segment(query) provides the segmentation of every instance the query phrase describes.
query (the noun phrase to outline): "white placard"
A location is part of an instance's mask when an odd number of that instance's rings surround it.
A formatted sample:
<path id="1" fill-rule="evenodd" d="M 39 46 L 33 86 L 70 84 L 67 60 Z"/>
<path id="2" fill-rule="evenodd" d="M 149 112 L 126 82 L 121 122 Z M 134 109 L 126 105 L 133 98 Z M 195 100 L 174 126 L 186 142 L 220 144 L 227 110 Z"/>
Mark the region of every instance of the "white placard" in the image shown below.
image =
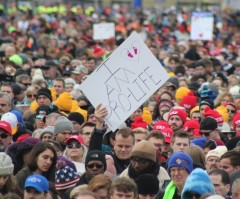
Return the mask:
<path id="1" fill-rule="evenodd" d="M 94 24 L 93 27 L 93 39 L 96 40 L 101 40 L 105 39 L 114 38 L 115 36 L 115 24 L 113 23 L 100 23 L 98 24 Z"/>
<path id="2" fill-rule="evenodd" d="M 100 103 L 108 109 L 108 114 L 105 118 L 105 121 L 111 130 L 114 131 L 138 108 L 161 86 L 167 81 L 169 77 L 165 69 L 151 52 L 136 32 L 133 32 L 110 56 L 107 60 L 102 63 L 81 85 L 81 89 L 86 96 L 95 108 Z"/>
<path id="3" fill-rule="evenodd" d="M 194 12 L 192 13 L 191 22 L 191 32 L 190 36 L 192 40 L 212 40 L 213 38 L 213 26 L 214 21 L 212 13 L 206 12 Z"/>

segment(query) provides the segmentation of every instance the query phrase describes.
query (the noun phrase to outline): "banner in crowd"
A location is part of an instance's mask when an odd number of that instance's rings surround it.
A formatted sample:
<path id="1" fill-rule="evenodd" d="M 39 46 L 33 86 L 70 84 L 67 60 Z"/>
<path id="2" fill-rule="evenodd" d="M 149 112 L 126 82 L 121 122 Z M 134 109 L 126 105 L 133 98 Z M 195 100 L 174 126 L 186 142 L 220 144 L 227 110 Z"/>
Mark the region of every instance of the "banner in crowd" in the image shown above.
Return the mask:
<path id="1" fill-rule="evenodd" d="M 194 12 L 192 13 L 191 22 L 191 31 L 190 36 L 192 40 L 212 40 L 213 38 L 213 29 L 214 21 L 212 13 L 206 12 Z"/>
<path id="2" fill-rule="evenodd" d="M 138 108 L 158 89 L 167 81 L 169 77 L 165 69 L 151 52 L 136 32 L 134 32 L 99 66 L 81 85 L 81 89 L 86 96 L 95 107 L 100 103 L 108 109 L 108 114 L 105 118 L 105 121 L 111 130 L 114 131 Z"/>
<path id="3" fill-rule="evenodd" d="M 115 24 L 113 23 L 100 23 L 98 24 L 94 24 L 93 27 L 93 39 L 96 40 L 101 40 L 105 39 L 114 38 L 115 36 Z"/>

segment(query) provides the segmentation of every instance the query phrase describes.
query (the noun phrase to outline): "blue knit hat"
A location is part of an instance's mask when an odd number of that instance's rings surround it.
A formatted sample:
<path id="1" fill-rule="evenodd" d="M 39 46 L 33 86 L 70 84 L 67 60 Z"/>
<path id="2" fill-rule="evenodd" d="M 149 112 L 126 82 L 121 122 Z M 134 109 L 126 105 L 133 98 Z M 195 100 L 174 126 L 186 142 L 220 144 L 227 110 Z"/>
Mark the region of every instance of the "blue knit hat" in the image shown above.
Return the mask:
<path id="1" fill-rule="evenodd" d="M 203 195 L 207 193 L 211 193 L 215 194 L 215 190 L 213 185 L 207 173 L 207 172 L 202 169 L 198 168 L 197 168 L 192 171 L 192 172 L 187 178 L 183 188 L 182 194 L 182 198 L 187 199 L 188 199 L 192 198 L 190 193 L 195 193 L 201 195 Z"/>
<path id="2" fill-rule="evenodd" d="M 193 161 L 191 157 L 187 154 L 183 152 L 174 152 L 169 159 L 168 166 L 168 172 L 170 168 L 175 167 L 186 169 L 189 173 L 191 173 L 193 169 Z"/>

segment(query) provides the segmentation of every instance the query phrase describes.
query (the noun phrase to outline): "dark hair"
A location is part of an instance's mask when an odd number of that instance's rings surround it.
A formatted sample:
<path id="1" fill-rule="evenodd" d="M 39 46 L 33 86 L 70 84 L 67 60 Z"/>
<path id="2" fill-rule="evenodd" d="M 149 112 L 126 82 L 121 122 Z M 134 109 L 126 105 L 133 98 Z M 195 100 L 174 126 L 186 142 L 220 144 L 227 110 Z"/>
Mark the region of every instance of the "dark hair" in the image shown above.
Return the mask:
<path id="1" fill-rule="evenodd" d="M 119 135 L 120 135 L 125 138 L 132 137 L 134 139 L 135 138 L 135 134 L 134 133 L 131 129 L 132 128 L 126 127 L 124 128 L 122 128 L 117 131 L 115 138 Z"/>
<path id="2" fill-rule="evenodd" d="M 215 149 L 217 147 L 217 143 L 213 140 L 208 140 L 205 144 L 204 148 L 209 148 L 211 150 Z"/>
<path id="3" fill-rule="evenodd" d="M 28 165 L 29 170 L 32 172 L 36 171 L 38 169 L 37 160 L 37 159 L 41 153 L 48 149 L 52 151 L 54 155 L 51 167 L 49 169 L 47 172 L 41 174 L 44 176 L 50 181 L 54 182 L 55 180 L 55 170 L 57 159 L 57 154 L 55 150 L 54 146 L 47 142 L 40 142 L 34 146 L 29 156 Z"/>
<path id="4" fill-rule="evenodd" d="M 62 82 L 64 89 L 65 87 L 65 82 L 63 78 L 55 78 L 54 81 Z"/>
<path id="5" fill-rule="evenodd" d="M 221 181 L 224 185 L 229 184 L 230 184 L 230 179 L 229 175 L 225 170 L 219 169 L 212 169 L 214 170 L 210 170 L 208 173 L 209 177 L 211 175 L 220 175 L 221 177 Z"/>
<path id="6" fill-rule="evenodd" d="M 169 100 L 165 99 L 160 99 L 155 106 L 153 112 L 153 120 L 155 120 L 159 117 L 163 117 L 160 115 L 159 108 L 160 103 L 164 102 L 162 101 L 166 101 L 168 102 L 173 106 L 174 106 L 173 102 Z M 165 91 L 161 93 L 160 97 L 164 94 L 166 93 L 167 94 L 172 97 L 173 100 L 173 97 L 171 93 L 167 91 Z M 169 110 L 171 109 L 169 106 Z"/>
<path id="7" fill-rule="evenodd" d="M 171 140 L 173 144 L 175 141 L 176 137 L 184 138 L 188 138 L 189 140 L 189 144 L 190 142 L 190 137 L 188 133 L 184 131 L 178 131 L 174 133 L 172 137 L 172 140 Z"/>
<path id="8" fill-rule="evenodd" d="M 165 138 L 163 134 L 162 135 L 161 131 L 157 130 L 155 130 L 151 132 L 146 139 L 147 140 L 149 140 L 152 136 L 154 138 L 163 140 L 165 143 Z"/>
<path id="9" fill-rule="evenodd" d="M 84 126 L 85 127 L 94 127 L 97 125 L 95 123 L 91 122 L 86 122 L 81 125 L 80 134 L 82 134 Z"/>
<path id="10" fill-rule="evenodd" d="M 221 156 L 220 160 L 224 159 L 228 159 L 230 160 L 230 164 L 234 167 L 240 166 L 240 157 L 239 159 L 240 155 L 240 152 L 238 151 L 230 150 L 232 151 L 228 151 Z"/>

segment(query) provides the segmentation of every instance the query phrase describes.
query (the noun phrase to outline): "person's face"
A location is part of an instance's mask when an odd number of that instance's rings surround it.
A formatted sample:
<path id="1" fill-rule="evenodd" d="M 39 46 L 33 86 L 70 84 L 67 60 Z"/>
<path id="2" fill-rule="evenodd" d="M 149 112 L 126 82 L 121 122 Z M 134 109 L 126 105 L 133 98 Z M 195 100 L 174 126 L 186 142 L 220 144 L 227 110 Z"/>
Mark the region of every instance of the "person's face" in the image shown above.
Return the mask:
<path id="1" fill-rule="evenodd" d="M 57 69 L 55 67 L 51 67 L 47 70 L 44 70 L 44 75 L 45 75 L 50 79 L 55 79 L 57 75 Z"/>
<path id="2" fill-rule="evenodd" d="M 237 171 L 237 168 L 234 168 L 232 164 L 231 163 L 229 158 L 225 158 L 221 159 L 219 164 L 219 168 L 225 171 L 229 174 L 233 173 L 236 169 Z M 239 167 L 238 165 L 237 167 Z"/>
<path id="3" fill-rule="evenodd" d="M 97 176 L 95 175 L 103 174 L 104 172 L 104 166 L 102 162 L 98 160 L 91 160 L 93 161 L 89 161 L 86 166 L 86 170 L 87 174 L 91 176 L 92 177 Z"/>
<path id="4" fill-rule="evenodd" d="M 94 192 L 99 198 L 100 199 L 108 199 L 108 191 L 106 189 L 102 188 L 100 189 L 98 189 L 98 190 Z"/>
<path id="5" fill-rule="evenodd" d="M 65 91 L 70 92 L 73 90 L 74 85 L 70 83 L 68 84 L 66 84 L 65 89 Z"/>
<path id="6" fill-rule="evenodd" d="M 54 81 L 53 83 L 53 87 L 57 94 L 58 95 L 64 92 L 65 89 L 62 81 Z"/>
<path id="7" fill-rule="evenodd" d="M 41 106 L 45 106 L 43 105 L 47 106 L 50 106 L 51 102 L 51 100 L 47 97 L 44 95 L 40 95 L 37 100 L 38 105 Z"/>
<path id="8" fill-rule="evenodd" d="M 189 148 L 190 142 L 189 144 L 189 140 L 188 138 L 176 137 L 175 136 L 175 140 L 174 143 L 171 143 L 171 146 L 174 152 L 180 152 L 178 151 L 187 152 L 185 151 Z"/>
<path id="9" fill-rule="evenodd" d="M 0 91 L 4 93 L 7 93 L 10 97 L 12 100 L 14 96 L 12 88 L 8 86 L 1 86 L 1 87 Z"/>
<path id="10" fill-rule="evenodd" d="M 201 117 L 203 117 L 205 108 L 209 106 L 205 105 L 201 105 L 200 109 L 200 113 Z"/>
<path id="11" fill-rule="evenodd" d="M 27 87 L 31 85 L 31 80 L 27 78 L 25 79 L 23 79 L 19 84 L 26 88 L 29 88 Z"/>
<path id="12" fill-rule="evenodd" d="M 97 121 L 96 116 L 95 118 L 95 114 L 90 114 L 88 117 L 88 122 L 96 123 Z"/>
<path id="13" fill-rule="evenodd" d="M 200 130 L 201 134 L 203 134 L 203 137 L 205 137 L 209 139 L 213 139 L 217 138 L 218 133 L 217 130 L 209 130 L 211 131 L 207 130 Z"/>
<path id="14" fill-rule="evenodd" d="M 135 135 L 135 144 L 138 142 L 142 141 L 140 140 L 145 140 L 147 136 L 146 134 L 138 133 L 136 134 Z"/>
<path id="15" fill-rule="evenodd" d="M 206 161 L 206 170 L 209 171 L 213 169 L 215 169 L 219 168 L 219 163 L 220 161 L 218 157 L 214 157 L 210 156 Z"/>
<path id="16" fill-rule="evenodd" d="M 236 133 L 240 132 L 240 125 L 239 123 L 236 127 Z"/>
<path id="17" fill-rule="evenodd" d="M 2 189 L 6 183 L 10 176 L 8 175 L 1 175 L 0 178 L 0 189 Z"/>
<path id="18" fill-rule="evenodd" d="M 205 68 L 203 66 L 199 66 L 195 68 L 196 74 L 199 75 L 204 75 L 205 73 Z"/>
<path id="19" fill-rule="evenodd" d="M 50 133 L 44 133 L 43 138 L 42 136 L 42 141 L 53 140 L 53 135 Z"/>
<path id="20" fill-rule="evenodd" d="M 165 150 L 165 145 L 164 140 L 155 138 L 156 137 L 150 137 L 148 141 L 152 142 L 154 145 L 156 149 L 157 150 L 161 153 L 162 152 Z"/>
<path id="21" fill-rule="evenodd" d="M 42 173 L 47 172 L 51 166 L 53 161 L 54 155 L 53 151 L 49 149 L 46 149 L 46 150 L 39 154 L 39 157 L 38 155 L 36 162 L 37 160 L 38 171 L 40 171 Z"/>
<path id="22" fill-rule="evenodd" d="M 11 144 L 12 140 L 12 136 L 2 129 L 0 129 L 0 149 L 1 151 L 5 151 L 7 147 Z"/>
<path id="23" fill-rule="evenodd" d="M 181 168 L 177 167 L 173 167 L 171 168 L 170 169 L 170 175 L 172 179 L 174 184 L 177 186 L 183 186 L 189 174 L 186 169 Z"/>
<path id="24" fill-rule="evenodd" d="M 169 111 L 171 109 L 167 106 L 162 106 L 160 107 L 159 108 L 159 112 L 162 117 L 164 113 Z"/>
<path id="25" fill-rule="evenodd" d="M 200 112 L 193 112 L 192 115 L 191 119 L 195 119 L 199 121 L 200 121 L 201 117 L 201 116 Z"/>
<path id="26" fill-rule="evenodd" d="M 86 66 L 89 72 L 91 72 L 95 69 L 96 65 L 96 64 L 94 59 L 90 59 L 89 61 L 88 59 Z"/>
<path id="27" fill-rule="evenodd" d="M 73 140 L 67 144 L 68 152 L 68 156 L 71 158 L 76 158 L 81 157 L 82 159 L 83 154 L 84 150 L 83 152 L 83 148 L 81 144 L 82 143 L 77 142 L 79 141 Z"/>
<path id="28" fill-rule="evenodd" d="M 75 121 L 71 121 L 73 125 L 74 131 L 75 132 L 79 133 L 80 132 L 81 126 L 78 122 Z"/>
<path id="29" fill-rule="evenodd" d="M 138 116 L 142 116 L 143 112 L 141 108 L 138 108 L 130 117 L 132 122 L 133 120 L 134 122 L 134 119 Z"/>
<path id="30" fill-rule="evenodd" d="M 131 165 L 135 172 L 140 173 L 144 171 L 150 167 L 153 163 L 149 160 L 144 158 L 135 157 L 131 157 L 130 162 Z"/>
<path id="31" fill-rule="evenodd" d="M 174 132 L 182 128 L 183 127 L 183 123 L 181 119 L 178 115 L 174 115 L 170 117 L 168 121 L 168 125 L 169 124 L 171 128 Z"/>
<path id="32" fill-rule="evenodd" d="M 226 185 L 222 183 L 222 179 L 221 175 L 211 175 L 209 176 L 212 182 L 215 189 L 216 194 L 218 194 L 224 197 L 226 196 L 230 189 L 230 184 L 226 184 Z"/>
<path id="33" fill-rule="evenodd" d="M 72 132 L 70 131 L 64 130 L 66 131 L 63 131 L 57 134 L 56 137 L 56 141 L 57 141 L 63 145 L 65 145 L 67 138 L 69 138 L 72 134 Z"/>
<path id="34" fill-rule="evenodd" d="M 27 96 L 28 100 L 30 103 L 34 101 L 36 99 L 37 95 L 37 90 L 29 92 L 28 91 Z"/>
<path id="35" fill-rule="evenodd" d="M 47 196 L 46 195 L 45 193 L 41 193 L 36 190 L 36 189 L 29 187 L 27 187 L 24 191 L 24 199 L 43 199 Z"/>
<path id="36" fill-rule="evenodd" d="M 229 117 L 229 121 L 232 121 L 233 118 L 236 113 L 236 111 L 234 107 L 230 105 L 228 105 L 226 106 L 228 113 Z"/>
<path id="37" fill-rule="evenodd" d="M 7 100 L 3 97 L 4 98 L 0 98 L 0 115 L 4 115 L 2 114 L 9 112 L 11 110 L 11 106 Z"/>
<path id="38" fill-rule="evenodd" d="M 35 120 L 37 128 L 43 129 L 45 127 L 44 118 L 46 116 L 40 115 L 38 116 L 36 116 L 36 120 Z"/>
<path id="39" fill-rule="evenodd" d="M 134 140 L 132 136 L 130 136 L 126 138 L 125 138 L 121 135 L 116 135 L 114 145 L 114 150 L 116 154 L 116 155 L 120 160 L 124 160 L 129 158 L 130 157 L 130 153 L 132 149 L 134 144 Z"/>
<path id="40" fill-rule="evenodd" d="M 151 194 L 145 195 L 139 194 L 138 197 L 140 199 L 155 199 L 156 198 L 156 194 Z"/>
<path id="41" fill-rule="evenodd" d="M 134 199 L 136 198 L 134 194 L 134 192 L 122 192 L 115 189 L 110 197 L 110 199 Z"/>
<path id="42" fill-rule="evenodd" d="M 240 199 L 240 189 L 239 184 L 233 184 L 232 189 L 232 199 Z"/>
<path id="43" fill-rule="evenodd" d="M 85 126 L 82 130 L 82 131 L 81 135 L 84 141 L 85 146 L 87 146 L 88 148 L 90 140 L 92 133 L 94 129 L 94 127 L 90 126 Z"/>
<path id="44" fill-rule="evenodd" d="M 228 96 L 224 96 L 221 101 L 221 105 L 225 104 L 225 103 L 230 101 L 230 97 Z"/>

